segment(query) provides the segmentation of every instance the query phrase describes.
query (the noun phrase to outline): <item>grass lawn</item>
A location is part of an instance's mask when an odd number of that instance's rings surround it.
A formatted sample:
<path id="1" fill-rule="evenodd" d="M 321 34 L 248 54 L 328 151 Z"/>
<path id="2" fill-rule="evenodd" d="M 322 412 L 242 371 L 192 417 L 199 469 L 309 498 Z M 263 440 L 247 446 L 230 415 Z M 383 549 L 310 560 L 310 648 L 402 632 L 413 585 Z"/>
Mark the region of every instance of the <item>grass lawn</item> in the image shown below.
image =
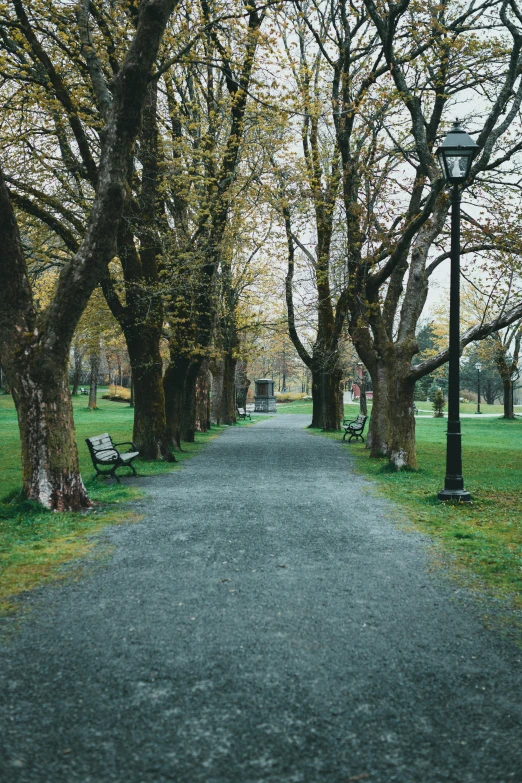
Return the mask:
<path id="1" fill-rule="evenodd" d="M 94 535 L 106 525 L 132 521 L 133 515 L 124 504 L 141 493 L 132 486 L 132 478 L 119 484 L 111 480 L 93 478 L 94 471 L 84 438 L 108 431 L 116 442 L 132 439 L 133 410 L 126 404 L 101 399 L 102 388 L 99 398 L 99 408 L 94 411 L 87 409 L 87 396 L 73 398 L 74 414 L 81 472 L 89 494 L 95 505 L 93 509 L 82 513 L 52 513 L 19 498 L 21 475 L 19 436 L 15 409 L 11 396 L 0 396 L 0 535 L 0 614 L 15 608 L 12 598 L 49 580 L 64 577 L 69 572 L 62 566 L 72 560 L 84 557 L 96 546 Z M 210 440 L 226 428 L 213 426 L 211 433 L 198 434 L 195 444 L 183 444 L 184 451 L 176 456 L 177 463 L 161 463 L 136 460 L 134 464 L 139 475 L 145 476 L 177 470 L 189 459 L 199 452 Z M 119 474 L 122 478 L 130 471 L 122 470 Z M 238 423 L 247 427 L 251 422 Z"/>
<path id="2" fill-rule="evenodd" d="M 442 503 L 437 499 L 437 492 L 443 487 L 445 474 L 446 420 L 425 416 L 416 419 L 418 470 L 398 473 L 389 471 L 387 460 L 370 459 L 367 451 L 361 442 L 343 445 L 356 457 L 356 469 L 378 483 L 382 492 L 399 505 L 415 528 L 436 538 L 453 556 L 452 560 L 462 575 L 474 574 L 474 583 L 492 590 L 495 594 L 511 598 L 515 609 L 522 610 L 522 420 L 510 420 L 476 417 L 462 419 L 463 469 L 466 489 L 472 494 L 473 503 L 461 505 Z M 340 434 L 321 433 L 340 440 Z"/>
<path id="3" fill-rule="evenodd" d="M 290 403 L 283 403 L 277 404 L 277 415 L 282 414 L 312 414 L 312 400 L 298 400 Z M 350 403 L 344 405 L 345 412 L 345 416 L 350 416 L 352 415 L 357 416 L 359 412 L 359 403 Z M 370 410 L 371 408 L 371 402 L 370 404 Z"/>
<path id="4" fill-rule="evenodd" d="M 299 400 L 289 403 L 283 403 L 277 404 L 277 414 L 283 414 L 299 413 L 306 414 L 312 414 L 312 402 L 309 400 Z M 503 405 L 489 405 L 483 402 L 481 404 L 481 410 L 483 414 L 489 414 L 496 413 L 503 416 Z M 355 403 L 347 403 L 344 407 L 346 417 L 357 416 L 359 412 L 359 402 Z M 474 414 L 477 408 L 476 403 L 461 403 L 461 413 Z M 428 401 L 416 401 L 417 409 L 424 411 L 428 411 L 430 416 L 432 415 L 432 404 Z M 515 412 L 522 414 L 522 405 L 515 407 Z M 370 411 L 372 403 L 369 401 L 368 407 Z"/>

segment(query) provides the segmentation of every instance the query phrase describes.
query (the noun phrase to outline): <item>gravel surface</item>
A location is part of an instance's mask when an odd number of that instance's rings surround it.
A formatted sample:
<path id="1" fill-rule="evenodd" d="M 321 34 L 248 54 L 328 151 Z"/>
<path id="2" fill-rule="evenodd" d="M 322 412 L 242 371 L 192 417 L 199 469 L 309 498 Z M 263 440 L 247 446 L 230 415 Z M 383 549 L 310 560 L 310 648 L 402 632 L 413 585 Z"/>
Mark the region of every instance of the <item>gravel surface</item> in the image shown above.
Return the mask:
<path id="1" fill-rule="evenodd" d="M 308 417 L 286 415 L 228 431 L 178 473 L 138 481 L 149 493 L 138 505 L 144 521 L 110 529 L 104 536 L 115 549 L 108 562 L 76 582 L 41 590 L 30 617 L 0 647 L 0 782 L 5 783 L 163 783 L 346 783 L 360 780 L 369 783 L 521 783 L 522 775 L 521 651 L 482 625 L 478 603 L 439 574 L 428 572 L 424 537 L 395 527 L 393 506 L 374 495 L 370 483 L 351 472 L 348 453 L 336 442 L 306 433 Z"/>

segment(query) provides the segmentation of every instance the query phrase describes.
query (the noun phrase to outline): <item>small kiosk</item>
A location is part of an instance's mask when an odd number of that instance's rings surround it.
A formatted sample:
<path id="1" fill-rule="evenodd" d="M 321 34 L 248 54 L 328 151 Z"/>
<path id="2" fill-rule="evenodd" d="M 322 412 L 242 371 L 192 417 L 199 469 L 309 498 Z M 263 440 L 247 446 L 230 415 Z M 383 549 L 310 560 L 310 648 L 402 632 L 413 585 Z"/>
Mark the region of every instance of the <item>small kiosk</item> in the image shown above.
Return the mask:
<path id="1" fill-rule="evenodd" d="M 274 380 L 270 379 L 257 379 L 255 382 L 255 394 L 254 398 L 255 402 L 255 412 L 269 413 L 276 412 L 276 399 L 274 395 Z"/>

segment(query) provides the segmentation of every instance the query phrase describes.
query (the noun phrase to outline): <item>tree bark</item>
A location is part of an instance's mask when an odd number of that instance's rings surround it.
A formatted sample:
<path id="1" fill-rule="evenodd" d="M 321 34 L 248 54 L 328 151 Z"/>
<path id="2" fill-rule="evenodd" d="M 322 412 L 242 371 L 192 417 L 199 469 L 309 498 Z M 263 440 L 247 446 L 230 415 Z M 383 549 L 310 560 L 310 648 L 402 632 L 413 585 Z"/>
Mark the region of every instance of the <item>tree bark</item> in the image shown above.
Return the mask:
<path id="1" fill-rule="evenodd" d="M 166 431 L 169 444 L 173 447 L 179 450 L 181 449 L 181 421 L 185 382 L 190 362 L 189 357 L 176 356 L 171 354 L 171 358 L 164 375 L 163 381 L 165 400 L 166 426 Z"/>
<path id="2" fill-rule="evenodd" d="M 221 397 L 221 414 L 220 419 L 223 424 L 231 425 L 236 423 L 236 396 L 235 373 L 237 362 L 230 351 L 226 351 L 224 355 L 223 368 L 223 389 Z"/>
<path id="3" fill-rule="evenodd" d="M 209 360 L 204 358 L 196 382 L 196 407 L 195 428 L 197 432 L 207 432 L 210 428 L 209 405 L 210 381 Z"/>
<path id="4" fill-rule="evenodd" d="M 202 361 L 200 358 L 192 361 L 189 366 L 186 375 L 183 391 L 181 415 L 180 427 L 181 431 L 181 440 L 189 443 L 193 443 L 195 439 L 196 419 L 196 384 Z"/>
<path id="5" fill-rule="evenodd" d="M 97 408 L 97 390 L 100 358 L 98 352 L 92 352 L 90 358 L 90 384 L 88 406 L 89 409 L 94 410 Z"/>
<path id="6" fill-rule="evenodd" d="M 78 510 L 90 504 L 79 470 L 72 407 L 66 368 L 54 366 L 53 358 L 41 363 L 36 372 L 18 365 L 18 372 L 12 389 L 17 411 L 21 440 L 22 473 L 23 491 L 24 496 L 56 511 Z"/>
<path id="7" fill-rule="evenodd" d="M 78 391 L 82 366 L 82 361 L 83 357 L 82 353 L 76 345 L 75 345 L 73 349 L 73 357 L 74 365 L 72 391 L 72 396 L 78 396 Z"/>
<path id="8" fill-rule="evenodd" d="M 156 460 L 175 461 L 169 447 L 169 440 L 167 430 L 165 398 L 162 371 L 162 360 L 160 352 L 160 330 L 143 324 L 127 329 L 126 339 L 132 371 L 132 398 L 134 409 L 133 441 L 140 452 L 141 457 L 148 460 Z"/>
<path id="9" fill-rule="evenodd" d="M 219 425 L 221 422 L 221 412 L 223 389 L 224 363 L 222 359 L 212 361 L 210 367 L 212 376 L 211 389 L 211 406 L 210 419 L 212 424 Z"/>
<path id="10" fill-rule="evenodd" d="M 340 431 L 340 426 L 342 403 L 342 394 L 340 386 L 343 373 L 337 365 L 337 355 L 334 356 L 333 366 L 323 366 L 324 360 L 315 350 L 311 363 L 312 381 L 312 422 L 309 427 L 332 431 Z"/>
<path id="11" fill-rule="evenodd" d="M 414 398 L 414 383 L 408 378 L 397 379 L 388 385 L 387 415 L 390 440 L 388 451 L 390 463 L 396 470 L 409 469 L 417 469 L 415 434 Z"/>
<path id="12" fill-rule="evenodd" d="M 377 361 L 373 367 L 372 380 L 373 394 L 372 411 L 366 444 L 366 448 L 370 449 L 370 458 L 378 458 L 389 455 L 389 445 L 390 441 L 388 433 L 389 429 L 388 390 L 388 374 L 382 361 Z"/>
<path id="13" fill-rule="evenodd" d="M 503 401 L 504 413 L 503 418 L 510 419 L 514 419 L 515 417 L 514 409 L 513 388 L 513 381 L 509 378 L 503 378 Z"/>

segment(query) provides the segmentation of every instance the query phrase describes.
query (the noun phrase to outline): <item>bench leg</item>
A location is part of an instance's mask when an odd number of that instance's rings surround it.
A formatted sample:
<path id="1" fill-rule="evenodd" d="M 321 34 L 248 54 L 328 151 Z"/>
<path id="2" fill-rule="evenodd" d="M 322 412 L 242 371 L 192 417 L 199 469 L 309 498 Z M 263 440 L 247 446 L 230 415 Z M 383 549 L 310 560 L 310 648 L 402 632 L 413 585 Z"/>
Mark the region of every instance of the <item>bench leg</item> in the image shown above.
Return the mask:
<path id="1" fill-rule="evenodd" d="M 94 477 L 94 478 L 98 478 L 99 476 L 104 477 L 108 477 L 115 478 L 118 482 L 119 484 L 119 479 L 117 475 L 115 473 L 114 469 L 110 471 L 101 471 L 96 468 L 96 473 Z"/>
<path id="2" fill-rule="evenodd" d="M 122 467 L 127 467 L 131 469 L 134 476 L 137 476 L 137 473 L 132 463 L 128 462 L 127 463 L 123 463 L 118 465 L 114 468 L 114 476 L 120 483 L 120 480 L 115 471 L 119 468 Z"/>

